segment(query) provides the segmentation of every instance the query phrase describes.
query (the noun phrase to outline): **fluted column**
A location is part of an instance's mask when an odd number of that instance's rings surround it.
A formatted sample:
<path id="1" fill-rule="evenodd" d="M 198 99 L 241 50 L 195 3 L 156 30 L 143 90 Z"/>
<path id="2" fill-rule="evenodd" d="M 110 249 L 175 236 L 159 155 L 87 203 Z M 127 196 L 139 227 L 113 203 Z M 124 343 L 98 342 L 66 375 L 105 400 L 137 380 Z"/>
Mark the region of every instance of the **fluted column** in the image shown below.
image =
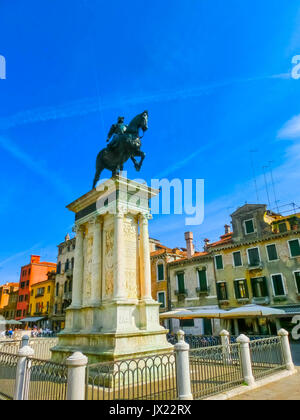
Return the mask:
<path id="1" fill-rule="evenodd" d="M 92 223 L 93 225 L 93 239 L 92 262 L 91 285 L 91 303 L 94 305 L 99 305 L 101 298 L 101 288 L 100 290 L 101 284 L 101 237 L 102 223 L 99 218 L 95 218 Z"/>
<path id="2" fill-rule="evenodd" d="M 83 228 L 79 227 L 76 233 L 76 244 L 74 256 L 73 284 L 72 295 L 72 307 L 77 308 L 81 307 L 82 303 L 83 278 L 84 259 L 83 256 Z"/>
<path id="3" fill-rule="evenodd" d="M 114 299 L 116 300 L 125 299 L 126 295 L 125 292 L 125 276 L 124 257 L 125 253 L 124 246 L 124 237 L 123 228 L 124 214 L 120 211 L 114 215 L 114 262 L 115 266 L 114 275 Z"/>
<path id="4" fill-rule="evenodd" d="M 140 251 L 141 283 L 142 281 L 141 288 L 141 300 L 152 300 L 151 285 L 151 277 L 150 254 L 149 240 L 148 223 L 148 217 L 144 214 L 140 214 Z"/>

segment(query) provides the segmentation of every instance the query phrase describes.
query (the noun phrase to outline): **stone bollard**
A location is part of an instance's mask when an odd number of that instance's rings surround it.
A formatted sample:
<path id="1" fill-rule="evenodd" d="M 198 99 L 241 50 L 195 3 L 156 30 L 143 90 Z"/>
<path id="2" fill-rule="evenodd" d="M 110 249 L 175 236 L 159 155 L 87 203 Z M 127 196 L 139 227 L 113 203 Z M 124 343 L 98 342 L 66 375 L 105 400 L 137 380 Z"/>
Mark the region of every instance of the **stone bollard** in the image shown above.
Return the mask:
<path id="1" fill-rule="evenodd" d="M 230 344 L 230 334 L 228 331 L 224 330 L 223 330 L 220 332 L 221 342 L 223 348 L 222 350 L 224 359 L 226 362 L 227 363 L 232 363 L 231 351 Z"/>
<path id="2" fill-rule="evenodd" d="M 20 348 L 17 354 L 19 356 L 17 366 L 16 375 L 16 379 L 14 395 L 14 400 L 28 400 L 28 396 L 30 377 L 30 373 L 31 363 L 29 358 L 34 356 L 34 350 L 28 346 Z"/>
<path id="3" fill-rule="evenodd" d="M 193 396 L 191 390 L 190 370 L 189 355 L 189 350 L 190 346 L 184 341 L 184 337 L 185 333 L 180 329 L 177 334 L 178 343 L 174 347 L 175 351 L 176 363 L 177 385 L 178 395 L 179 400 L 192 400 Z"/>
<path id="4" fill-rule="evenodd" d="M 24 335 L 21 340 L 20 347 L 21 348 L 28 346 L 29 346 L 29 337 L 28 335 Z"/>
<path id="5" fill-rule="evenodd" d="M 237 343 L 239 343 L 240 344 L 241 362 L 244 379 L 245 383 L 249 386 L 251 386 L 255 384 L 255 380 L 253 375 L 250 350 L 249 342 L 250 344 L 250 339 L 246 336 L 242 334 L 237 339 Z"/>
<path id="6" fill-rule="evenodd" d="M 288 335 L 289 337 L 289 334 L 285 329 L 281 329 L 278 331 L 278 335 L 281 339 L 283 354 L 284 362 L 286 366 L 287 370 L 293 371 L 296 369 L 295 368 L 292 357 L 290 345 Z"/>
<path id="7" fill-rule="evenodd" d="M 89 359 L 80 352 L 75 352 L 66 360 L 66 364 L 68 368 L 68 373 L 67 396 L 67 400 L 75 400 L 79 401 L 85 400 L 85 387 L 86 371 L 86 367 Z"/>

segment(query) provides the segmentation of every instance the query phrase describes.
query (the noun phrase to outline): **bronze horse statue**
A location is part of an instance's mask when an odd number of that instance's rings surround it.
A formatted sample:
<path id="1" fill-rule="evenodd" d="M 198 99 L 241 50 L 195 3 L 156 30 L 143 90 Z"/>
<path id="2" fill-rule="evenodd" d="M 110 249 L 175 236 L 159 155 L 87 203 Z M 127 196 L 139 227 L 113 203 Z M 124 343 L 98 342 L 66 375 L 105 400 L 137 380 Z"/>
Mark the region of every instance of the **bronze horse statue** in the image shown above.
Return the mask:
<path id="1" fill-rule="evenodd" d="M 144 133 L 148 128 L 148 112 L 144 111 L 143 113 L 139 114 L 126 127 L 123 123 L 124 118 L 120 116 L 118 124 L 113 125 L 109 133 L 108 141 L 113 134 L 113 137 L 109 145 L 100 151 L 96 160 L 96 172 L 93 183 L 93 189 L 95 188 L 103 170 L 107 169 L 112 171 L 112 177 L 123 171 L 124 164 L 130 157 L 133 162 L 136 170 L 140 171 L 141 168 L 146 155 L 140 150 L 141 146 L 141 138 L 139 132 L 140 128 Z M 136 161 L 135 157 L 141 157 L 140 163 Z"/>

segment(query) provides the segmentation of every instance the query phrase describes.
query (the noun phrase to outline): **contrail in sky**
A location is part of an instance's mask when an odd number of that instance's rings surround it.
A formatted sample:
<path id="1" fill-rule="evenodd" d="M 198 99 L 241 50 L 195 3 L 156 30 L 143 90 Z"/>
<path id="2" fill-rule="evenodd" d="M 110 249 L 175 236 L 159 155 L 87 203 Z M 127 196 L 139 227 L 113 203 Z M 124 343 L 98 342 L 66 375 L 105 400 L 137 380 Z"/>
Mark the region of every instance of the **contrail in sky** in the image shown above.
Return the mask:
<path id="1" fill-rule="evenodd" d="M 285 79 L 289 78 L 289 74 L 280 74 L 278 75 L 266 76 L 236 80 L 230 80 L 203 86 L 195 87 L 188 89 L 178 89 L 174 90 L 157 92 L 152 94 L 137 96 L 119 98 L 114 100 L 102 100 L 101 106 L 97 97 L 81 99 L 61 105 L 38 108 L 20 112 L 8 117 L 0 118 L 0 130 L 5 130 L 22 125 L 67 118 L 71 118 L 77 116 L 82 116 L 99 112 L 100 105 L 102 110 L 111 109 L 141 104 L 152 103 L 167 102 L 181 99 L 181 100 L 200 97 L 209 93 L 213 90 L 238 84 L 274 79 Z"/>

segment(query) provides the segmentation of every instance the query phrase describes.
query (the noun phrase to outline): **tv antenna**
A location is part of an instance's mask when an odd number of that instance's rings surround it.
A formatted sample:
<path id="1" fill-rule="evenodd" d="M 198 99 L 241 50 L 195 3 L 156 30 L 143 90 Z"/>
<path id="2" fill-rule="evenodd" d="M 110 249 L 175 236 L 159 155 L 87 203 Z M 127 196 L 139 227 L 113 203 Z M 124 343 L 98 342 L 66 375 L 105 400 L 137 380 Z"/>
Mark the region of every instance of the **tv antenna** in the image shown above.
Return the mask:
<path id="1" fill-rule="evenodd" d="M 254 153 L 258 152 L 256 151 L 258 150 L 250 150 L 251 162 L 252 169 L 254 182 L 255 189 L 256 193 L 257 203 L 259 203 L 259 199 L 258 188 L 257 184 L 255 168 L 254 161 Z"/>
<path id="2" fill-rule="evenodd" d="M 269 192 L 267 180 L 265 168 L 266 169 L 269 167 L 267 166 L 263 166 L 262 169 L 263 167 L 263 171 L 265 183 L 266 190 L 268 201 L 269 207 L 271 206 Z"/>
<path id="3" fill-rule="evenodd" d="M 275 203 L 278 214 L 279 212 L 279 205 L 278 207 L 279 200 L 278 202 L 276 192 L 274 180 L 272 167 L 272 163 L 274 163 L 273 161 L 269 161 L 270 172 L 272 184 L 273 191 Z"/>

